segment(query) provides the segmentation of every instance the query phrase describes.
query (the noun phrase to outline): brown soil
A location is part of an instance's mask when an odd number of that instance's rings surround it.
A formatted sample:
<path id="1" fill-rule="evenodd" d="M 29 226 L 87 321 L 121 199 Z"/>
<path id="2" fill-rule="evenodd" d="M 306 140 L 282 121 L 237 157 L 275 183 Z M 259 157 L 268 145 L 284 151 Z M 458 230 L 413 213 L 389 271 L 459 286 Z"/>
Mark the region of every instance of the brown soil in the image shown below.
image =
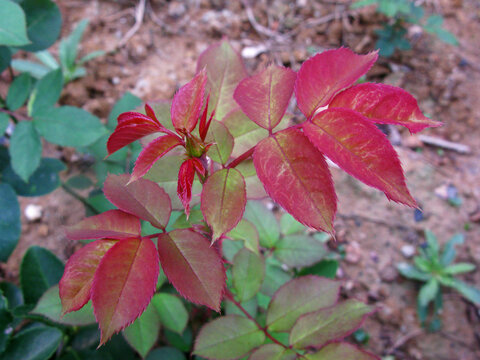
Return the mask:
<path id="1" fill-rule="evenodd" d="M 443 243 L 457 232 L 465 233 L 466 241 L 460 250 L 459 260 L 480 265 L 480 216 L 472 217 L 480 208 L 480 148 L 477 143 L 480 136 L 480 61 L 480 4 L 475 0 L 425 0 L 426 9 L 444 14 L 447 28 L 460 40 L 460 47 L 446 45 L 426 34 L 421 35 L 411 50 L 379 61 L 370 73 L 371 79 L 404 87 L 418 99 L 422 110 L 445 125 L 423 133 L 471 146 L 467 155 L 426 146 L 403 130 L 400 134 L 401 145 L 397 146 L 406 174 L 409 187 L 424 211 L 424 220 L 415 222 L 413 210 L 387 201 L 383 194 L 365 186 L 339 170 L 333 170 L 339 201 L 339 214 L 335 223 L 339 242 L 346 245 L 348 261 L 342 262 L 339 274 L 344 283 L 344 293 L 377 305 L 380 309 L 363 327 L 372 336 L 367 348 L 380 355 L 392 355 L 397 359 L 453 359 L 472 360 L 480 358 L 480 310 L 454 292 L 445 291 L 442 331 L 432 334 L 420 328 L 415 311 L 416 284 L 402 279 L 395 269 L 396 263 L 406 260 L 400 250 L 405 244 L 417 245 L 423 242 L 423 229 L 432 229 Z M 88 76 L 67 85 L 61 99 L 63 103 L 82 107 L 105 119 L 115 101 L 127 90 L 147 101 L 170 98 L 178 88 L 193 76 L 198 55 L 210 44 L 224 36 L 228 37 L 236 48 L 263 45 L 267 50 L 255 58 L 245 60 L 251 72 L 269 61 L 286 64 L 297 70 L 310 52 L 344 45 L 362 53 L 374 48 L 374 29 L 381 27 L 381 19 L 371 8 L 354 11 L 348 10 L 347 1 L 265 0 L 255 2 L 251 9 L 257 22 L 257 31 L 240 1 L 197 0 L 193 1 L 148 1 L 142 25 L 125 46 L 88 64 Z M 65 260 L 72 253 L 73 245 L 63 235 L 62 226 L 73 224 L 84 216 L 83 206 L 61 189 L 47 196 L 33 199 L 22 199 L 22 208 L 33 202 L 44 207 L 40 222 L 29 223 L 22 217 L 22 236 L 18 247 L 4 269 L 8 279 L 17 279 L 20 259 L 26 249 L 33 244 L 47 247 Z M 59 3 L 64 21 L 63 34 L 67 34 L 80 19 L 89 18 L 90 22 L 81 53 L 100 49 L 113 50 L 135 23 L 135 1 L 97 1 L 66 0 Z M 450 184 L 456 187 L 464 203 L 459 207 L 453 207 L 437 195 L 441 187 Z M 74 159 L 64 150 L 48 147 L 46 151 L 71 159 L 69 171 L 78 172 Z M 466 281 L 480 286 L 480 271 L 462 277 Z"/>

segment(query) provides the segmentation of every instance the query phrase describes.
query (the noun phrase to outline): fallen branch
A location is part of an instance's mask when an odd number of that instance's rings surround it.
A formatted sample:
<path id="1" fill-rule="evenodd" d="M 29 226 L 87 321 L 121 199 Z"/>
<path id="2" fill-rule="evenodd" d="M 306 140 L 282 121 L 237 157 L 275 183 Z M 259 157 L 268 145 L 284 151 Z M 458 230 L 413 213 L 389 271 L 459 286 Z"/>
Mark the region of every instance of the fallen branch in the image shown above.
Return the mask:
<path id="1" fill-rule="evenodd" d="M 140 0 L 139 3 L 136 8 L 135 13 L 135 23 L 132 28 L 130 28 L 128 32 L 125 35 L 119 42 L 116 47 L 117 49 L 123 47 L 130 39 L 138 31 L 141 26 L 144 17 L 145 11 L 146 0 Z"/>
<path id="2" fill-rule="evenodd" d="M 439 138 L 426 135 L 419 135 L 418 137 L 420 141 L 421 141 L 425 144 L 442 148 L 455 151 L 464 154 L 469 154 L 471 151 L 470 147 L 467 145 L 462 144 L 449 141 Z"/>

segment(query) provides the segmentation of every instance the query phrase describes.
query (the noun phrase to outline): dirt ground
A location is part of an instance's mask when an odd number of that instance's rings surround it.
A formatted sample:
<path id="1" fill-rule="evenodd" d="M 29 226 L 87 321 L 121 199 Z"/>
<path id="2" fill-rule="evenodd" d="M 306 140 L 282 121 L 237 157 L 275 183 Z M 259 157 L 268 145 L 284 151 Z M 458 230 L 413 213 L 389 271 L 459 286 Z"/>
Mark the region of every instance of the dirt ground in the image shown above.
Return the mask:
<path id="1" fill-rule="evenodd" d="M 474 360 L 480 358 L 480 310 L 453 292 L 445 291 L 442 330 L 432 334 L 420 328 L 415 311 L 416 284 L 401 278 L 394 266 L 406 260 L 401 250 L 406 244 L 416 246 L 423 242 L 423 229 L 432 229 L 442 243 L 459 231 L 465 234 L 466 242 L 459 250 L 459 259 L 480 266 L 480 43 L 480 2 L 476 0 L 420 0 L 429 11 L 440 12 L 445 18 L 446 26 L 460 41 L 459 47 L 447 45 L 426 34 L 416 35 L 413 48 L 388 59 L 381 58 L 369 73 L 368 79 L 403 87 L 417 97 L 421 109 L 435 119 L 444 122 L 444 127 L 427 130 L 423 134 L 469 146 L 470 152 L 464 154 L 428 145 L 405 131 L 390 133 L 401 158 L 411 192 L 423 209 L 423 219 L 415 221 L 414 210 L 389 202 L 380 192 L 365 186 L 339 170 L 332 169 L 339 199 L 339 213 L 336 220 L 337 240 L 346 247 L 347 260 L 341 263 L 339 277 L 344 283 L 344 294 L 378 305 L 379 311 L 366 322 L 363 329 L 371 335 L 367 348 L 382 356 L 392 355 L 396 359 Z M 87 18 L 91 21 L 83 43 L 82 53 L 103 49 L 112 53 L 88 63 L 86 77 L 67 85 L 61 99 L 62 103 L 83 107 L 105 120 L 115 101 L 127 90 L 147 101 L 171 98 L 175 91 L 193 76 L 197 57 L 210 44 L 225 36 L 245 55 L 259 50 L 258 55 L 244 59 L 250 72 L 271 61 L 290 66 L 295 70 L 314 52 L 344 45 L 360 53 L 374 49 L 374 30 L 379 28 L 383 19 L 371 9 L 349 10 L 349 1 L 263 0 L 250 2 L 217 0 L 147 1 L 142 20 L 137 1 L 117 0 L 64 0 L 59 3 L 64 21 L 63 34 L 68 34 L 79 20 Z M 17 279 L 19 262 L 25 250 L 34 243 L 49 248 L 64 260 L 71 256 L 73 245 L 64 236 L 62 226 L 73 224 L 84 217 L 84 206 L 60 189 L 46 197 L 22 200 L 22 209 L 29 204 L 40 204 L 43 209 L 41 220 L 30 224 L 24 217 L 20 244 L 4 269 L 9 279 Z M 447 186 L 457 189 L 463 204 L 455 208 L 441 197 Z M 66 150 L 48 147 L 46 151 L 70 159 L 70 173 L 78 172 L 78 168 Z M 480 286 L 480 271 L 463 276 L 463 280 Z M 137 31 L 128 39 L 129 33 L 138 26 Z"/>

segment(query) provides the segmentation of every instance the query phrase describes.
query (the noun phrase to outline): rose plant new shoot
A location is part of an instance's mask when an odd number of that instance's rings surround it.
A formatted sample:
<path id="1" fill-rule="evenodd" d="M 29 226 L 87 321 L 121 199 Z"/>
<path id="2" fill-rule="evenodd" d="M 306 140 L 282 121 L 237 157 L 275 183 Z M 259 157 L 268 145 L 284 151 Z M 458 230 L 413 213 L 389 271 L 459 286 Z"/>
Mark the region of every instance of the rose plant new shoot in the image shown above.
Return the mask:
<path id="1" fill-rule="evenodd" d="M 273 64 L 249 78 L 240 58 L 226 40 L 211 46 L 199 57 L 196 76 L 176 93 L 171 104 L 163 103 L 145 106 L 145 113 L 127 112 L 118 116 L 118 124 L 107 144 L 109 155 L 141 138 L 144 145 L 131 175 L 109 175 L 104 186 L 104 194 L 118 209 L 87 218 L 67 230 L 67 237 L 76 240 L 94 240 L 75 253 L 67 263 L 60 285 L 60 294 L 64 313 L 78 310 L 91 300 L 101 331 L 101 344 L 136 320 L 148 306 L 155 291 L 160 267 L 180 295 L 193 302 L 220 312 L 223 296 L 240 306 L 237 294 L 225 289 L 226 269 L 232 265 L 220 256 L 221 242 L 244 229 L 243 216 L 248 199 L 269 197 L 304 225 L 333 235 L 336 209 L 336 196 L 326 157 L 357 179 L 384 192 L 388 199 L 413 207 L 417 206 L 407 187 L 398 156 L 384 134 L 376 127 L 377 123 L 403 125 L 413 133 L 441 124 L 423 116 L 414 98 L 401 88 L 375 83 L 354 84 L 377 60 L 377 52 L 360 56 L 345 48 L 322 52 L 305 61 L 298 72 Z M 287 283 L 273 296 L 267 311 L 267 326 L 260 326 L 252 316 L 242 317 L 231 315 L 217 319 L 203 328 L 197 339 L 194 353 L 210 359 L 234 359 L 252 353 L 251 359 L 289 358 L 332 359 L 344 354 L 343 359 L 373 359 L 377 357 L 343 343 L 342 339 L 358 328 L 364 316 L 373 310 L 355 300 L 337 303 L 335 282 L 315 278 L 311 281 L 300 278 Z M 187 219 L 198 203 L 200 217 L 187 228 L 175 228 L 171 210 L 184 210 Z M 305 117 L 302 123 L 292 123 L 286 111 L 294 93 L 298 107 Z M 264 255 L 258 244 L 243 257 L 262 263 Z M 237 328 L 239 343 L 216 342 L 216 338 L 226 337 L 231 328 Z M 286 342 L 276 340 L 271 331 L 290 333 Z M 142 222 L 151 224 L 157 231 L 142 231 Z M 247 344 L 239 339 L 248 333 L 255 339 Z M 274 342 L 269 345 L 262 345 L 266 337 Z M 324 299 L 322 289 L 333 298 Z M 322 325 L 334 323 L 334 329 Z"/>

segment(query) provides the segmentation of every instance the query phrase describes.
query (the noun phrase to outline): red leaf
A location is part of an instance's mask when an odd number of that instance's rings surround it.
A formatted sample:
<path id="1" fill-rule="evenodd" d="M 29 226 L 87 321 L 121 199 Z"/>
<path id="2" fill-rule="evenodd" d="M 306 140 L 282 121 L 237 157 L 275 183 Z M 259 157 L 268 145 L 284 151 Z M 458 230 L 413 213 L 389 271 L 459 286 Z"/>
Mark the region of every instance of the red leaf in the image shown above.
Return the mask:
<path id="1" fill-rule="evenodd" d="M 134 181 L 145 175 L 155 162 L 171 150 L 176 147 L 182 144 L 181 140 L 178 136 L 174 135 L 166 135 L 158 138 L 150 142 L 142 151 L 139 155 L 136 161 L 134 169 L 131 177 L 130 182 Z"/>
<path id="2" fill-rule="evenodd" d="M 188 218 L 190 211 L 190 202 L 192 194 L 191 192 L 195 174 L 195 160 L 191 159 L 186 159 L 182 164 L 179 170 L 177 189 L 177 193 L 179 198 L 184 206 L 185 212 Z"/>
<path id="3" fill-rule="evenodd" d="M 245 181 L 240 172 L 235 169 L 222 169 L 209 176 L 204 185 L 201 197 L 201 211 L 207 223 L 213 230 L 212 242 L 216 240 L 236 226 L 241 219 L 245 209 L 246 201 L 246 188 Z"/>
<path id="4" fill-rule="evenodd" d="M 147 116 L 153 120 L 159 125 L 162 127 L 164 126 L 159 122 L 159 121 L 156 116 L 154 111 L 150 105 L 146 103 L 145 106 L 145 111 Z"/>
<path id="5" fill-rule="evenodd" d="M 354 110 L 378 123 L 393 124 L 403 125 L 409 129 L 412 134 L 420 131 L 427 127 L 437 127 L 442 125 L 442 123 L 434 121 L 424 116 L 418 106 L 417 102 L 414 97 L 404 90 L 400 88 L 383 84 L 366 83 L 354 86 L 338 94 L 330 103 L 329 107 L 348 108 Z"/>
<path id="6" fill-rule="evenodd" d="M 110 155 L 115 152 L 127 145 L 145 136 L 159 131 L 158 127 L 151 124 L 135 124 L 127 123 L 127 125 L 118 126 L 109 138 L 107 142 L 107 146 L 108 154 Z"/>
<path id="7" fill-rule="evenodd" d="M 131 112 L 125 112 L 119 115 L 117 119 L 117 123 L 118 123 L 117 127 L 120 126 L 136 124 L 149 124 L 153 126 L 162 126 L 155 117 L 155 118 L 143 114 L 138 112 L 133 112 L 129 111 Z M 148 106 L 147 104 L 146 107 Z"/>
<path id="8" fill-rule="evenodd" d="M 199 134 L 202 141 L 204 141 L 207 135 L 210 125 L 211 122 L 213 118 L 215 111 L 212 112 L 207 122 L 208 113 L 208 109 L 210 96 L 208 96 L 206 100 L 206 102 L 205 107 L 200 120 L 199 127 Z"/>
<path id="9" fill-rule="evenodd" d="M 300 222 L 307 226 L 333 233 L 333 221 L 336 209 L 336 197 L 330 173 L 322 154 L 312 145 L 300 130 L 290 128 L 276 133 L 260 142 L 256 147 L 253 157 L 257 174 L 271 198 L 280 205 Z"/>
<path id="10" fill-rule="evenodd" d="M 66 236 L 72 240 L 93 239 L 109 238 L 114 239 L 120 239 L 128 237 L 135 237 L 140 235 L 141 229 L 140 220 L 135 216 L 120 210 L 110 210 L 98 215 L 89 217 L 81 221 L 76 225 L 66 228 Z"/>
<path id="11" fill-rule="evenodd" d="M 311 120 L 303 124 L 304 131 L 312 143 L 323 153 L 344 170 L 361 181 L 384 192 L 389 199 L 414 207 L 416 203 L 410 194 L 406 186 L 402 168 L 397 154 L 384 134 L 369 120 L 353 110 L 338 108 L 334 108 L 320 112 Z"/>
<path id="12" fill-rule="evenodd" d="M 105 254 L 117 241 L 111 240 L 97 240 L 86 245 L 82 248 L 74 253 L 69 259 L 66 264 L 64 273 L 59 283 L 59 291 L 62 304 L 62 314 L 78 310 L 86 304 L 90 298 L 90 292 L 95 272 L 99 263 Z"/>
<path id="13" fill-rule="evenodd" d="M 159 270 L 158 256 L 154 243 L 149 239 L 134 238 L 118 241 L 105 255 L 101 261 L 95 274 L 92 289 L 92 302 L 96 318 L 101 330 L 101 338 L 100 345 L 104 344 L 113 334 L 120 331 L 131 323 L 144 311 L 155 291 Z"/>
<path id="14" fill-rule="evenodd" d="M 267 69 L 252 77 L 242 80 L 234 92 L 234 98 L 248 117 L 258 125 L 269 130 L 273 129 L 281 120 L 286 110 L 292 95 L 294 85 L 296 77 L 296 73 L 289 69 L 280 66 L 270 65 Z"/>
<path id="15" fill-rule="evenodd" d="M 215 118 L 220 121 L 227 113 L 239 107 L 233 98 L 234 90 L 240 81 L 247 76 L 247 74 L 241 57 L 225 39 L 221 41 L 212 45 L 200 55 L 197 65 L 197 72 L 205 68 L 207 73 L 207 83 L 206 92 L 210 94 L 210 104 L 209 113 L 215 112 Z"/>
<path id="16" fill-rule="evenodd" d="M 191 132 L 196 126 L 200 113 L 203 104 L 206 80 L 207 80 L 205 70 L 201 70 L 192 80 L 181 88 L 179 90 L 175 95 L 172 102 L 171 113 L 172 123 L 177 131 L 182 134 Z"/>
<path id="17" fill-rule="evenodd" d="M 130 176 L 126 174 L 122 175 L 116 175 L 110 174 L 107 178 L 105 182 L 103 191 L 108 200 L 122 210 L 149 222 L 154 226 L 161 229 L 165 229 L 170 217 L 171 209 L 171 202 L 168 195 L 159 185 L 152 181 L 144 179 L 138 179 L 135 183 L 128 184 Z"/>
<path id="18" fill-rule="evenodd" d="M 345 342 L 333 342 L 321 348 L 318 352 L 308 355 L 308 360 L 339 360 L 337 359 L 346 360 L 380 360 L 380 357 L 370 353 L 352 344 Z"/>
<path id="19" fill-rule="evenodd" d="M 160 235 L 158 239 L 158 250 L 162 267 L 167 277 L 180 294 L 190 301 L 210 307 L 216 311 L 220 311 L 220 304 L 223 294 L 225 283 L 225 272 L 221 258 L 215 248 L 210 246 L 209 241 L 201 235 L 189 229 L 179 229 L 169 233 Z"/>
<path id="20" fill-rule="evenodd" d="M 349 49 L 345 48 L 330 50 L 316 55 L 303 63 L 297 75 L 297 79 L 295 85 L 295 92 L 298 106 L 303 113 L 307 118 L 311 118 L 317 109 L 326 106 L 337 93 L 343 89 L 350 86 L 359 78 L 367 72 L 374 63 L 378 56 L 377 52 L 372 52 L 366 55 L 358 55 Z"/>

